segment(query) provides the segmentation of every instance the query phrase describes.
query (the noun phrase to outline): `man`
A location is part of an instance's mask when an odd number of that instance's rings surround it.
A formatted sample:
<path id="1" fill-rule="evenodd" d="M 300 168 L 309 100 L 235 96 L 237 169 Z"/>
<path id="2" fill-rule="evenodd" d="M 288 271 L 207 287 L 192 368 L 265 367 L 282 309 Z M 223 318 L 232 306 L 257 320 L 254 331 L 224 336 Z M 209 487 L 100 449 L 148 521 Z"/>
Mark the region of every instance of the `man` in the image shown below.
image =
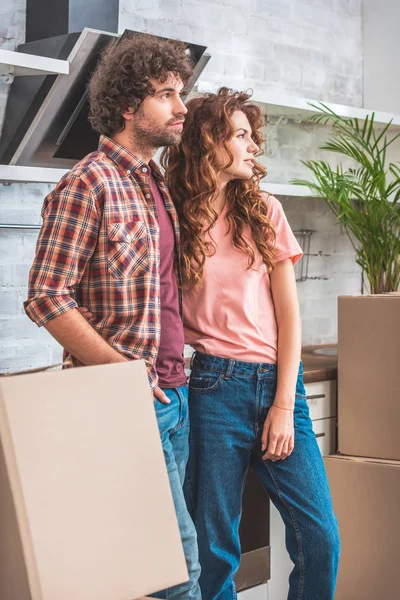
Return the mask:
<path id="1" fill-rule="evenodd" d="M 177 215 L 161 174 L 152 158 L 158 147 L 180 143 L 186 109 L 181 98 L 182 91 L 193 70 L 183 44 L 141 37 L 123 41 L 104 54 L 89 84 L 90 116 L 93 127 L 101 134 L 98 150 L 85 157 L 63 178 L 45 200 L 42 213 L 43 223 L 30 276 L 26 312 L 32 320 L 49 331 L 65 349 L 64 358 L 71 366 L 100 364 L 145 358 L 155 399 L 155 407 L 190 578 L 188 582 L 160 593 L 160 598 L 200 599 L 198 555 L 195 530 L 186 508 L 182 488 L 188 454 L 188 406 L 183 354 L 184 341 L 180 307 L 179 230 Z M 86 307 L 92 316 L 89 323 L 79 311 L 78 306 Z"/>

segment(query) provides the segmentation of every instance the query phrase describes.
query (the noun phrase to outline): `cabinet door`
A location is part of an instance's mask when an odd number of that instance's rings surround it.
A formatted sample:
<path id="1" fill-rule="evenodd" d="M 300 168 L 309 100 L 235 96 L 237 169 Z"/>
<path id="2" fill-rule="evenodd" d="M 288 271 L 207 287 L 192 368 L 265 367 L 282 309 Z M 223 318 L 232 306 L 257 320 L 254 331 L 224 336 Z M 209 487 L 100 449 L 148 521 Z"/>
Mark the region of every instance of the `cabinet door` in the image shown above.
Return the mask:
<path id="1" fill-rule="evenodd" d="M 313 421 L 313 430 L 316 436 L 318 445 L 323 456 L 336 453 L 336 418 L 329 418 Z"/>
<path id="2" fill-rule="evenodd" d="M 290 573 L 294 566 L 286 549 L 285 542 L 285 528 L 284 523 L 278 511 L 271 501 L 270 514 L 270 534 L 271 556 L 271 576 L 268 585 L 268 596 L 269 600 L 284 600 L 288 597 L 289 585 L 288 581 Z"/>
<path id="3" fill-rule="evenodd" d="M 310 412 L 310 416 L 311 420 L 322 419 L 331 417 L 335 417 L 337 413 L 336 390 L 337 386 L 335 381 L 326 381 L 322 382 L 318 382 L 307 384 L 305 385 L 307 397 L 307 401 Z"/>

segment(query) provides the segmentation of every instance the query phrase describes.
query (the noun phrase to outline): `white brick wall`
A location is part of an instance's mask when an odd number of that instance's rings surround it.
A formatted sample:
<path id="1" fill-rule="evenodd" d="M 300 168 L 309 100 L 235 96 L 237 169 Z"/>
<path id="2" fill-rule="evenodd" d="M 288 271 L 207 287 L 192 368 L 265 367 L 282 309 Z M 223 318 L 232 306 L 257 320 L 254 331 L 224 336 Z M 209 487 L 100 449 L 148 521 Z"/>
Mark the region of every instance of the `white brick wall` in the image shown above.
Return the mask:
<path id="1" fill-rule="evenodd" d="M 62 356 L 62 349 L 44 328 L 39 328 L 28 319 L 23 310 L 23 303 L 26 299 L 28 274 L 33 258 L 38 231 L 22 229 L 0 229 L 0 371 L 10 371 L 38 367 L 42 365 L 60 363 Z M 40 222 L 40 214 L 43 198 L 52 189 L 50 185 L 35 186 L 27 184 L 16 184 L 6 187 L 0 185 L 0 223 L 35 224 Z"/>
<path id="2" fill-rule="evenodd" d="M 212 57 L 204 74 L 204 80 L 220 83 L 222 77 L 238 87 L 252 87 L 262 90 L 284 91 L 291 94 L 358 106 L 362 105 L 362 41 L 361 0 L 216 0 L 210 1 L 184 0 L 121 0 L 119 28 L 121 32 L 126 28 L 140 30 L 168 37 L 175 37 L 207 45 Z"/>
<path id="3" fill-rule="evenodd" d="M 178 38 L 207 45 L 212 58 L 204 75 L 205 80 L 218 83 L 229 80 L 236 87 L 275 91 L 359 106 L 362 101 L 362 39 L 361 0 L 217 0 L 203 2 L 186 0 L 120 0 L 120 31 L 127 28 Z M 305 344 L 336 340 L 336 298 L 338 294 L 359 292 L 361 275 L 355 265 L 352 249 L 322 201 L 291 198 L 282 200 L 293 228 L 311 228 L 318 232 L 312 237 L 310 267 L 310 275 L 325 278 L 299 283 L 299 290 L 303 319 L 303 336 Z M 0 371 L 16 370 L 58 362 L 62 351 L 43 328 L 39 329 L 24 315 L 22 304 L 26 297 L 27 274 L 33 257 L 37 231 L 0 229 Z M 325 133 L 318 128 L 290 125 L 277 128 L 275 142 L 270 131 L 273 156 L 266 157 L 269 181 L 286 182 L 288 178 L 304 175 L 299 159 L 315 157 L 315 149 Z M 38 223 L 43 198 L 49 189 L 46 185 L 13 185 L 6 188 L 0 184 L 0 223 Z M 13 49 L 24 40 L 25 0 L 2 0 L 0 8 L 0 48 Z M 4 115 L 7 87 L 0 79 L 0 128 Z"/>
<path id="4" fill-rule="evenodd" d="M 267 175 L 266 180 L 275 183 L 287 183 L 296 178 L 309 179 L 310 170 L 300 161 L 317 160 L 324 160 L 335 166 L 340 163 L 350 165 L 349 161 L 335 154 L 317 150 L 330 136 L 330 129 L 321 125 L 310 123 L 305 125 L 290 122 L 286 124 L 268 125 L 266 132 L 267 145 L 266 152 L 261 161 L 267 169 Z"/>
<path id="5" fill-rule="evenodd" d="M 282 203 L 290 224 L 294 230 L 303 229 L 311 229 L 316 231 L 311 235 L 310 246 L 309 269 L 309 280 L 298 283 L 298 289 L 303 327 L 303 344 L 309 344 L 337 342 L 337 295 L 356 294 L 361 293 L 361 271 L 354 261 L 354 252 L 350 241 L 327 207 L 324 201 L 319 199 L 295 198 L 281 198 Z"/>

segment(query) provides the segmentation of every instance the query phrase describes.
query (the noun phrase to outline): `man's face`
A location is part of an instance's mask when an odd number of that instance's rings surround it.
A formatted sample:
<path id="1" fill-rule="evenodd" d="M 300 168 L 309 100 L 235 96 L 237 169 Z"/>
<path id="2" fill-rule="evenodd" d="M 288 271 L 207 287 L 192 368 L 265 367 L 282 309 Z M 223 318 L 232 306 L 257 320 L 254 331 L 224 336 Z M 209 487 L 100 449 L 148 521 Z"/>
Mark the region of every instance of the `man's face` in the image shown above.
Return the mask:
<path id="1" fill-rule="evenodd" d="M 132 116 L 131 121 L 131 130 L 132 140 L 135 144 L 155 148 L 177 144 L 181 141 L 184 118 L 187 110 L 182 100 L 181 95 L 184 86 L 180 78 L 176 78 L 173 74 L 170 74 L 167 80 L 163 83 L 153 79 L 149 80 L 155 89 L 154 95 L 148 96 L 143 100 L 138 109 Z"/>

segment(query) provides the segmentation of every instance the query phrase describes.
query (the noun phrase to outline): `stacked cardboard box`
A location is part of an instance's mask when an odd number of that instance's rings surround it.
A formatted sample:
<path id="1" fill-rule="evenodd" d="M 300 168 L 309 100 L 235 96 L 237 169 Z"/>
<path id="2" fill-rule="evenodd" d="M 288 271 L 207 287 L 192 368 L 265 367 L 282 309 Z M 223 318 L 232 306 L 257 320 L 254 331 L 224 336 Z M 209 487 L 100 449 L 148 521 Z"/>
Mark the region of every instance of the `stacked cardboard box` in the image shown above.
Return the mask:
<path id="1" fill-rule="evenodd" d="M 338 369 L 338 455 L 324 457 L 332 494 L 334 507 L 339 523 L 342 547 L 337 588 L 335 600 L 375 600 L 379 598 L 394 600 L 400 595 L 400 570 L 398 566 L 398 553 L 400 534 L 399 508 L 400 504 L 400 293 L 372 296 L 339 298 Z"/>
<path id="2" fill-rule="evenodd" d="M 143 360 L 133 362 L 0 378 L 0 599 L 7 600 L 130 600 L 186 581 L 188 576 L 146 370 Z"/>

